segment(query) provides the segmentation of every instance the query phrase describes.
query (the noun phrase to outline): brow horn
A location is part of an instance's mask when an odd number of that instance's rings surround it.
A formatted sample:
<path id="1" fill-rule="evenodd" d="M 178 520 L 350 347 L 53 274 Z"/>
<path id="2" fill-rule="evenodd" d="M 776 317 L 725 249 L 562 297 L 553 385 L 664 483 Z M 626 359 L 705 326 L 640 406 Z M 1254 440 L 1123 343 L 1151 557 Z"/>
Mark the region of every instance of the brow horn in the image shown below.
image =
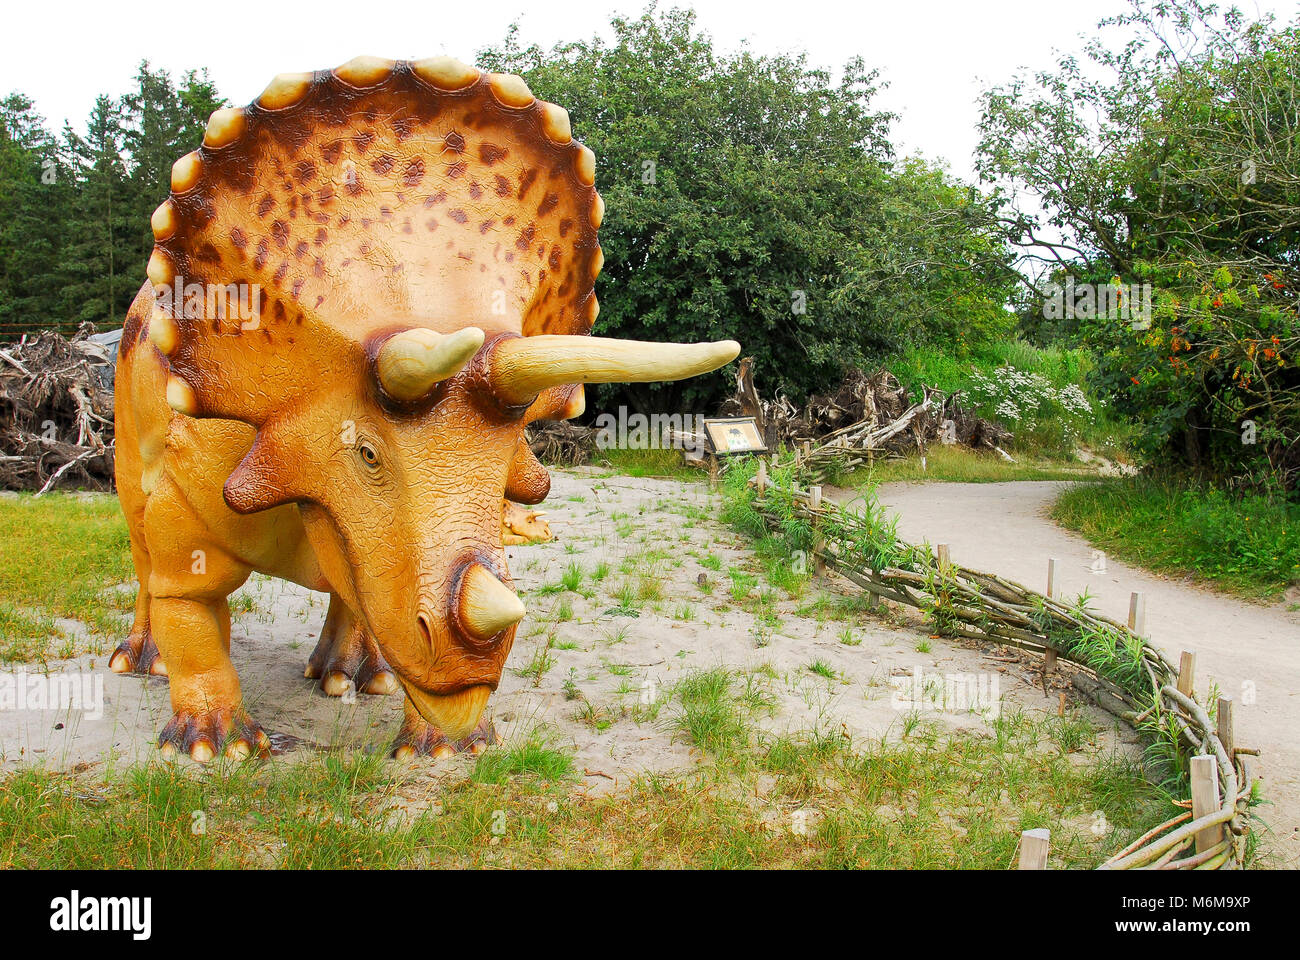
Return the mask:
<path id="1" fill-rule="evenodd" d="M 687 344 L 653 342 L 571 335 L 538 335 L 504 339 L 497 343 L 490 358 L 490 376 L 493 389 L 502 402 L 512 406 L 530 403 L 543 389 L 563 384 L 674 381 L 708 372 L 728 363 L 738 355 L 741 346 L 733 340 Z"/>
<path id="2" fill-rule="evenodd" d="M 408 401 L 417 399 L 427 394 L 434 384 L 457 374 L 483 344 L 484 334 L 480 328 L 468 327 L 444 335 L 427 328 L 414 328 L 397 333 L 383 342 L 376 359 L 377 376 L 386 393 L 397 400 Z"/>

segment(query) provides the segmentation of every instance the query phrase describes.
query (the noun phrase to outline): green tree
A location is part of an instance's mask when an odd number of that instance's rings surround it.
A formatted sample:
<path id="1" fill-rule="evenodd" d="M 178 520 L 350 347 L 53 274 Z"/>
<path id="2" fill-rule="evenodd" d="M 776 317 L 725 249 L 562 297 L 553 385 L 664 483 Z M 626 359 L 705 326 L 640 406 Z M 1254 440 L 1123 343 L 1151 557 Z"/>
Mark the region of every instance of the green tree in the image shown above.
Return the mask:
<path id="1" fill-rule="evenodd" d="M 1054 69 L 986 92 L 979 161 L 982 175 L 1000 185 L 1002 201 L 1024 187 L 1041 197 L 1042 213 L 1034 215 L 1005 206 L 1011 238 L 1032 259 L 1052 265 L 1055 279 L 1153 284 L 1154 304 L 1150 328 L 1098 316 L 1079 321 L 1073 336 L 1095 349 L 1097 384 L 1143 427 L 1151 454 L 1206 471 L 1295 489 L 1300 483 L 1300 382 L 1296 287 L 1300 264 L 1300 25 L 1278 28 L 1271 16 L 1256 20 L 1192 0 L 1180 5 L 1132 0 L 1131 12 L 1100 24 L 1105 33 L 1088 44 L 1084 62 L 1064 56 Z"/>
<path id="2" fill-rule="evenodd" d="M 136 76 L 136 89 L 123 97 L 120 104 L 122 139 L 128 179 L 127 218 L 133 230 L 129 248 L 134 251 L 125 274 L 129 279 L 123 301 L 119 299 L 119 316 L 123 314 L 145 278 L 145 268 L 153 243 L 149 220 L 155 208 L 169 195 L 171 167 L 175 161 L 201 144 L 208 119 L 213 111 L 227 104 L 205 72 L 187 71 L 177 86 L 166 71 L 152 69 L 147 61 L 141 63 Z"/>
<path id="3" fill-rule="evenodd" d="M 154 70 L 142 62 L 134 90 L 122 98 L 98 97 L 83 134 L 67 127 L 61 139 L 51 136 L 29 99 L 15 92 L 0 102 L 0 334 L 11 335 L 46 327 L 73 329 L 85 321 L 100 325 L 118 325 L 143 281 L 152 242 L 150 215 L 168 193 L 171 164 L 200 144 L 209 114 L 224 103 L 205 73 L 187 72 L 176 86 L 166 72 Z"/>
<path id="4" fill-rule="evenodd" d="M 57 322 L 59 315 L 59 289 L 58 266 L 61 262 L 64 223 L 72 189 L 71 175 L 55 139 L 47 131 L 31 100 L 16 92 L 0 101 L 0 334 L 9 335 Z"/>
<path id="5" fill-rule="evenodd" d="M 755 359 L 764 390 L 780 389 L 798 398 L 837 380 L 844 365 L 869 363 L 913 339 L 952 339 L 954 331 L 978 338 L 997 326 L 1009 284 L 1004 247 L 984 201 L 918 160 L 895 169 L 888 134 L 892 115 L 872 108 L 878 78 L 859 58 L 846 65 L 838 83 L 799 56 L 718 53 L 688 11 L 651 9 L 637 18 L 613 18 L 613 37 L 563 43 L 550 50 L 521 45 L 513 27 L 502 46 L 480 52 L 482 66 L 522 74 L 536 93 L 569 109 L 576 132 L 598 155 L 598 183 L 609 209 L 600 233 L 606 263 L 598 288 L 602 305 L 598 333 L 663 341 L 735 337 Z M 706 406 L 729 389 L 725 373 L 668 387 L 635 389 L 630 397 L 640 407 Z M 952 246 L 971 258 L 964 264 L 946 251 Z"/>
<path id="6" fill-rule="evenodd" d="M 65 240 L 62 252 L 62 319 L 73 326 L 87 321 L 98 326 L 121 323 L 122 305 L 139 289 L 138 234 L 123 154 L 120 106 L 105 96 L 98 97 L 83 138 L 69 127 L 64 134 L 65 147 L 77 186 L 65 228 Z"/>

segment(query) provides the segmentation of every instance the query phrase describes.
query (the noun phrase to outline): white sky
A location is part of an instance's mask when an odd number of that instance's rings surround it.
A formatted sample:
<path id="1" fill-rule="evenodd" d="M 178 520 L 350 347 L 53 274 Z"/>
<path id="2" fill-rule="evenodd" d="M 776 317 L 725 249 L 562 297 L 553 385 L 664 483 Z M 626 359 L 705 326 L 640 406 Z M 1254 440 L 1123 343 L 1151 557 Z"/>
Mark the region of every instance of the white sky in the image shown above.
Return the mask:
<path id="1" fill-rule="evenodd" d="M 177 75 L 189 68 L 207 67 L 221 94 L 237 106 L 252 101 L 276 72 L 331 68 L 362 52 L 406 60 L 444 53 L 469 61 L 482 46 L 500 43 L 511 20 L 520 20 L 522 40 L 548 47 L 557 41 L 610 33 L 608 21 L 612 11 L 636 16 L 645 8 L 644 0 L 554 0 L 540 8 L 520 0 L 441 3 L 422 0 L 401 4 L 330 0 L 285 3 L 274 0 L 228 0 L 196 5 L 135 1 L 48 0 L 6 4 L 0 51 L 0 94 L 16 89 L 31 97 L 52 128 L 60 129 L 66 118 L 81 127 L 98 93 L 117 96 L 128 90 L 137 64 L 142 58 Z M 759 0 L 694 0 L 699 22 L 721 48 L 733 49 L 746 40 L 757 53 L 808 50 L 812 63 L 837 71 L 849 57 L 860 54 L 891 84 L 876 103 L 901 115 L 892 137 L 900 154 L 916 151 L 946 160 L 954 173 L 971 180 L 978 114 L 976 100 L 982 84 L 1006 81 L 1019 67 L 1049 67 L 1057 53 L 1081 48 L 1080 34 L 1128 6 L 1121 0 L 894 0 L 763 2 Z M 1296 0 L 1241 0 L 1238 5 L 1249 11 L 1272 10 L 1283 20 L 1296 17 Z"/>

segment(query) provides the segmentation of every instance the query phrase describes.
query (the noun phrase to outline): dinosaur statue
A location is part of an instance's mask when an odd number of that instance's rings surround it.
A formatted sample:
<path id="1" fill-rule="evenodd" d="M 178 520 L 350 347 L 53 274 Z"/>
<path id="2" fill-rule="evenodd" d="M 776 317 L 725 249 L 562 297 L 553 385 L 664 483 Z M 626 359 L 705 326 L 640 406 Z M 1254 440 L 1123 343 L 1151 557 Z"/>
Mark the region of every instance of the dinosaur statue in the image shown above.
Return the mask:
<path id="1" fill-rule="evenodd" d="M 514 546 L 553 541 L 554 537 L 549 525 L 542 517 L 546 516 L 545 512 L 528 510 L 506 499 L 504 507 L 502 523 L 502 537 L 504 546 Z"/>
<path id="2" fill-rule="evenodd" d="M 117 480 L 140 587 L 132 630 L 111 658 L 112 670 L 167 674 L 174 715 L 158 737 L 162 752 L 200 760 L 266 754 L 270 738 L 245 710 L 231 658 L 228 596 L 256 570 L 331 594 L 324 627 L 306 670 L 331 693 L 406 691 L 405 717 L 394 748 L 398 757 L 481 749 L 493 737 L 483 707 L 497 684 L 525 608 L 513 589 L 502 545 L 503 499 L 535 505 L 549 493 L 549 475 L 528 449 L 523 430 L 533 420 L 574 418 L 584 410 L 583 383 L 676 380 L 716 369 L 738 355 L 737 343 L 663 344 L 590 337 L 598 308 L 593 288 L 604 259 L 596 236 L 603 214 L 592 151 L 573 140 L 566 111 L 534 97 L 521 77 L 487 73 L 445 56 L 411 63 L 361 56 L 332 71 L 280 75 L 246 109 L 219 109 L 210 118 L 201 147 L 173 165 L 169 196 L 151 216 L 155 244 L 144 284 L 128 312 L 116 379 Z"/>

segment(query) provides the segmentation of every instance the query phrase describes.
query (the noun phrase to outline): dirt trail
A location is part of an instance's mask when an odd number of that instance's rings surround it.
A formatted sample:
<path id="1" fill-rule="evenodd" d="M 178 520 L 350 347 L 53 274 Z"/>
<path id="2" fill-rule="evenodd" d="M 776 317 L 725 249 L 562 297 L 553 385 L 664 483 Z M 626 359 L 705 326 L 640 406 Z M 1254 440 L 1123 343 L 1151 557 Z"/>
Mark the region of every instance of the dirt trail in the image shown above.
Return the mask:
<path id="1" fill-rule="evenodd" d="M 1278 857 L 1278 865 L 1300 868 L 1300 613 L 1288 612 L 1282 604 L 1270 607 L 1248 604 L 1179 580 L 1170 579 L 1106 558 L 1104 572 L 1094 572 L 1096 555 L 1086 540 L 1053 524 L 1047 511 L 1066 483 L 1021 481 L 1000 483 L 886 484 L 879 488 L 880 501 L 899 515 L 899 535 L 912 542 L 949 543 L 954 562 L 997 573 L 1044 591 L 1048 558 L 1056 558 L 1061 595 L 1072 598 L 1087 589 L 1097 610 L 1124 623 L 1132 590 L 1146 595 L 1146 626 L 1151 639 L 1175 658 L 1185 649 L 1197 653 L 1197 691 L 1203 697 L 1212 680 L 1236 701 L 1237 743 L 1261 750 L 1260 768 L 1267 801 L 1261 812 L 1273 835 L 1264 842 Z M 854 494 L 846 491 L 839 499 L 850 502 Z"/>

